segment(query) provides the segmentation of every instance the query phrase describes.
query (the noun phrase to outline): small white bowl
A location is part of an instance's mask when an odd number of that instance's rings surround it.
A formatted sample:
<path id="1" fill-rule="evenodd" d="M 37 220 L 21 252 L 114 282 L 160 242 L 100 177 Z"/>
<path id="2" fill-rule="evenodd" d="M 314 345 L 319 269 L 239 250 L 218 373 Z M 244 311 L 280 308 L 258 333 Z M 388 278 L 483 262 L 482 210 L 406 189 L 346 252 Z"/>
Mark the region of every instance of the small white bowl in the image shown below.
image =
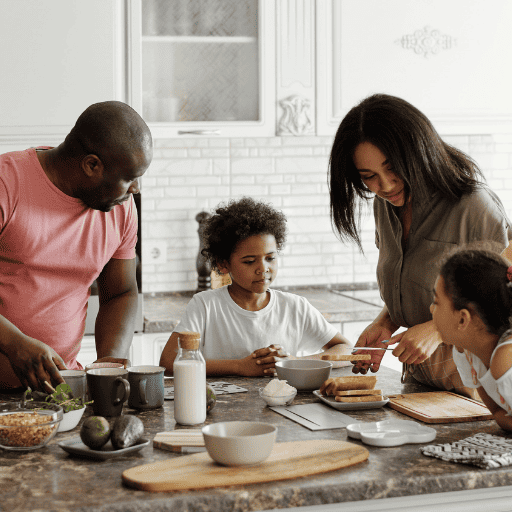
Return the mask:
<path id="1" fill-rule="evenodd" d="M 261 398 L 265 401 L 268 406 L 286 406 L 291 405 L 298 391 L 295 389 L 287 395 L 279 396 L 272 396 L 264 394 L 264 388 L 259 388 L 259 394 Z"/>
<path id="2" fill-rule="evenodd" d="M 85 406 L 80 409 L 72 410 L 63 414 L 63 418 L 59 425 L 58 432 L 65 432 L 71 430 L 77 426 L 83 415 L 85 410 Z"/>
<path id="3" fill-rule="evenodd" d="M 202 431 L 206 449 L 211 458 L 218 463 L 227 466 L 237 466 L 258 464 L 268 458 L 274 445 L 277 433 L 277 427 L 267 423 L 247 421 L 218 422 L 204 427 Z"/>

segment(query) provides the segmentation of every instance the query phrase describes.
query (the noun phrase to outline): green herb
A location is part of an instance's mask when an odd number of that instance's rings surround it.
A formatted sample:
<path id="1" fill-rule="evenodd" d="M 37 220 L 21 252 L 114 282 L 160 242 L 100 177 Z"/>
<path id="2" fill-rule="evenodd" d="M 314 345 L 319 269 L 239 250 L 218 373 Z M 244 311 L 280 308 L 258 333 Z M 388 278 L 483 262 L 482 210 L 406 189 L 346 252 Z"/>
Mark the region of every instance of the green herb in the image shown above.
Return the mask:
<path id="1" fill-rule="evenodd" d="M 25 391 L 24 400 L 27 401 L 42 401 L 59 405 L 63 408 L 64 413 L 74 410 L 80 409 L 93 402 L 92 401 L 86 402 L 81 398 L 73 398 L 72 391 L 69 385 L 65 383 L 61 383 L 56 387 L 55 392 L 49 394 L 39 391 L 32 391 L 30 387 Z"/>

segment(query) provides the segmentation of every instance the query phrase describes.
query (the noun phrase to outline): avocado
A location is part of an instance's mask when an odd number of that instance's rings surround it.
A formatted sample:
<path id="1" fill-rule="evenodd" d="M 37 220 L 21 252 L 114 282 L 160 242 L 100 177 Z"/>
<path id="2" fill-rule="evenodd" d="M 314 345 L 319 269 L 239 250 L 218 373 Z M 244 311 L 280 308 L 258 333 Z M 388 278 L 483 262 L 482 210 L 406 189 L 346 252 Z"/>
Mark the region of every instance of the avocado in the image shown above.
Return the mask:
<path id="1" fill-rule="evenodd" d="M 109 423 L 104 417 L 98 416 L 92 416 L 85 419 L 81 427 L 80 433 L 80 437 L 83 443 L 91 449 L 98 450 L 104 446 L 108 442 L 111 431 Z"/>
<path id="2" fill-rule="evenodd" d="M 207 414 L 215 406 L 216 402 L 216 397 L 214 389 L 211 385 L 207 383 L 206 386 L 206 396 Z"/>
<path id="3" fill-rule="evenodd" d="M 137 443 L 137 442 L 142 436 L 144 432 L 144 426 L 142 422 L 138 417 L 131 415 L 121 415 L 115 420 L 111 434 L 111 439 L 114 449 L 120 449 L 129 447 Z"/>

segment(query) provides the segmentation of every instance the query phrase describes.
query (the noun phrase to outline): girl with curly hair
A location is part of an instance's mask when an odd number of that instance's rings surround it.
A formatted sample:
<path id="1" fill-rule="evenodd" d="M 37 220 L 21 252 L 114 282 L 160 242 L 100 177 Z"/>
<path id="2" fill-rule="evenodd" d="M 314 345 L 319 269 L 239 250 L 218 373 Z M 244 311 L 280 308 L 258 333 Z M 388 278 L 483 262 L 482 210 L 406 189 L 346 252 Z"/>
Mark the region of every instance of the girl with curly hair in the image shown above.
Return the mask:
<path id="1" fill-rule="evenodd" d="M 178 346 L 178 332 L 195 331 L 201 334 L 201 349 L 206 362 L 207 375 L 272 376 L 275 371 L 275 362 L 284 357 L 296 357 L 299 352 L 316 353 L 304 358 L 319 359 L 325 354 L 350 354 L 351 345 L 304 297 L 270 288 L 277 275 L 278 267 L 278 255 L 286 241 L 286 220 L 285 215 L 268 204 L 246 197 L 239 200 L 219 205 L 212 216 L 206 220 L 203 232 L 203 253 L 218 274 L 229 274 L 232 283 L 224 287 L 195 294 L 189 303 L 183 316 L 170 337 L 161 355 L 160 364 L 166 367 L 168 374 L 172 374 L 173 364 Z M 336 366 L 351 364 L 336 362 Z"/>
<path id="2" fill-rule="evenodd" d="M 464 385 L 470 388 L 476 388 L 481 398 L 492 414 L 499 426 L 506 430 L 512 430 L 512 268 L 509 262 L 499 255 L 487 250 L 463 248 L 447 257 L 442 266 L 434 287 L 434 298 L 430 307 L 434 324 L 444 343 L 452 348 L 453 358 Z"/>

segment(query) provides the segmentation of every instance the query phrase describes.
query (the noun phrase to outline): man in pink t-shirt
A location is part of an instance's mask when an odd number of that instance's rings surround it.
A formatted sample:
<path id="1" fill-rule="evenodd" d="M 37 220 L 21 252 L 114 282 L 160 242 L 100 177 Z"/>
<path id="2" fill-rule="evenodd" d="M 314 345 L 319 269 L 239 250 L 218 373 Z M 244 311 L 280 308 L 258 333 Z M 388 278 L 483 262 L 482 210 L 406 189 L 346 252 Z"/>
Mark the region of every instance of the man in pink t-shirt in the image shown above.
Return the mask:
<path id="1" fill-rule="evenodd" d="M 137 214 L 132 194 L 140 192 L 138 181 L 152 160 L 152 137 L 146 124 L 132 108 L 121 102 L 110 101 L 92 105 L 84 111 L 62 144 L 54 148 L 36 148 L 0 155 L 0 390 L 23 386 L 46 391 L 44 381 L 56 385 L 63 381 L 58 369 L 82 367 L 76 359 L 84 332 L 90 286 L 97 279 L 100 305 L 95 328 L 97 361 L 119 361 L 128 364 L 127 353 L 132 341 L 138 293 L 136 278 L 135 246 L 137 238 Z"/>

